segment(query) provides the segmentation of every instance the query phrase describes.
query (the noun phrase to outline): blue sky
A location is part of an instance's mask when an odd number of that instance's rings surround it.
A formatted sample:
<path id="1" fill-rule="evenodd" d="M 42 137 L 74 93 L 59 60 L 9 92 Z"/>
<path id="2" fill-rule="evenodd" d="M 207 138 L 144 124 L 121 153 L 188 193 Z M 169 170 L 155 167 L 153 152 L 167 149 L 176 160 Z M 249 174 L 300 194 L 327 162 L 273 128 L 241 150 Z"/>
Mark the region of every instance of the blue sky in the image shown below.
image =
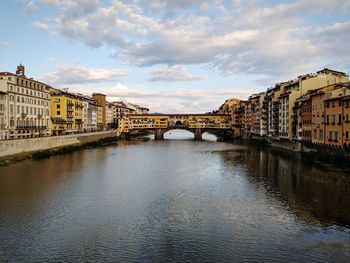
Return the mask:
<path id="1" fill-rule="evenodd" d="M 205 112 L 214 110 L 227 98 L 234 97 L 245 99 L 252 93 L 264 90 L 278 81 L 286 80 L 327 67 L 350 73 L 350 1 L 301 0 L 297 1 L 223 0 L 204 1 L 196 0 L 179 0 L 175 1 L 155 0 L 104 1 L 94 0 L 10 0 L 1 2 L 1 18 L 2 29 L 0 41 L 1 59 L 1 71 L 13 72 L 20 61 L 26 66 L 26 75 L 48 83 L 58 88 L 68 88 L 72 91 L 90 94 L 95 91 L 106 93 L 110 101 L 123 100 L 147 106 L 154 112 Z"/>

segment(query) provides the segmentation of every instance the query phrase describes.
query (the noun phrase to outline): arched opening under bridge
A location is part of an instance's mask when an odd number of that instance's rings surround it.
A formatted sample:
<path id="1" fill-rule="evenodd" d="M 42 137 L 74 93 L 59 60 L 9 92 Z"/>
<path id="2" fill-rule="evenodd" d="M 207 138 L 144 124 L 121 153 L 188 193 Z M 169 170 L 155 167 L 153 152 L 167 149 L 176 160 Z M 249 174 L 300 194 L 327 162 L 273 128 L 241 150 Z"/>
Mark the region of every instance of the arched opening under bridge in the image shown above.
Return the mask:
<path id="1" fill-rule="evenodd" d="M 191 132 L 187 130 L 181 129 L 173 129 L 168 131 L 163 134 L 163 138 L 169 140 L 193 140 L 194 138 L 194 134 Z"/>

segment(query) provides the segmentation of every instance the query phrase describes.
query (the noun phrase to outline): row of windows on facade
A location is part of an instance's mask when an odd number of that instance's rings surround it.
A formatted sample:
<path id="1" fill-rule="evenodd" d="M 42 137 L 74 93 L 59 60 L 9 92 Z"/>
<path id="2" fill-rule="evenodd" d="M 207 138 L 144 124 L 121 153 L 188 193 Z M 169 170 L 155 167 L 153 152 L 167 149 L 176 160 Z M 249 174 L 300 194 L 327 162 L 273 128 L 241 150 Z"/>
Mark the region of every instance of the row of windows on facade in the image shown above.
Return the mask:
<path id="1" fill-rule="evenodd" d="M 29 127 L 40 126 L 44 126 L 49 127 L 49 121 L 48 119 L 44 120 L 43 119 L 39 120 L 25 120 L 23 121 L 19 119 L 16 123 L 15 120 L 16 119 L 11 118 L 9 122 L 9 125 L 11 128 L 16 126 L 17 125 L 19 127 Z"/>
<path id="2" fill-rule="evenodd" d="M 318 140 L 322 141 L 324 139 L 323 136 L 324 136 L 323 129 L 318 129 L 320 130 L 314 129 L 313 132 L 313 139 L 316 140 L 318 136 Z M 339 131 L 329 131 L 327 139 L 330 140 L 339 141 Z M 312 137 L 311 136 L 311 131 L 305 131 L 303 132 L 304 136 Z M 349 139 L 349 131 L 346 131 L 344 134 L 345 139 Z"/>
<path id="3" fill-rule="evenodd" d="M 18 87 L 19 86 L 15 87 L 15 86 L 10 84 L 9 87 L 9 91 L 11 92 L 15 92 L 32 96 L 45 98 L 49 98 L 49 94 L 48 92 L 46 93 L 30 89 Z"/>
<path id="4" fill-rule="evenodd" d="M 17 78 L 17 85 L 25 86 L 26 87 L 35 89 L 40 90 L 44 90 L 45 85 L 30 81 L 22 79 Z M 8 77 L 8 80 L 11 81 L 12 81 L 12 77 Z"/>
<path id="5" fill-rule="evenodd" d="M 24 106 L 17 105 L 17 109 L 16 113 L 18 114 L 22 114 L 43 115 L 49 116 L 50 114 L 49 109 L 39 108 L 34 107 Z M 10 114 L 15 113 L 14 110 L 14 105 L 10 105 L 9 112 Z M 0 109 L 1 111 L 1 107 L 0 105 Z"/>
<path id="6" fill-rule="evenodd" d="M 29 104 L 45 106 L 49 106 L 49 102 L 47 101 L 42 100 L 38 99 L 29 98 L 27 97 L 10 95 L 8 100 L 14 102 L 16 97 L 16 101 L 19 102 Z"/>
<path id="7" fill-rule="evenodd" d="M 84 114 L 77 112 L 79 113 L 75 112 L 74 115 L 76 117 L 80 117 Z M 68 117 L 73 117 L 73 114 L 68 113 Z M 61 111 L 57 111 L 57 114 L 55 115 L 61 115 Z"/>

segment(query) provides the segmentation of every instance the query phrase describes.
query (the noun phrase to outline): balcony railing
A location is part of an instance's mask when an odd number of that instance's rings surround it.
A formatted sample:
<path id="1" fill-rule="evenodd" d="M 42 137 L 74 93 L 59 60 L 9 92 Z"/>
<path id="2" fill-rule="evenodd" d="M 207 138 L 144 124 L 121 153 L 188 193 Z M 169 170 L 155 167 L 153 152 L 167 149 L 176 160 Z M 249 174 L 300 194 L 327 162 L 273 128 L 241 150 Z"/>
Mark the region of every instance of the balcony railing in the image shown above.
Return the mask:
<path id="1" fill-rule="evenodd" d="M 47 126 L 33 126 L 27 125 L 29 126 L 25 125 L 18 125 L 17 124 L 16 129 L 33 130 L 47 129 Z"/>

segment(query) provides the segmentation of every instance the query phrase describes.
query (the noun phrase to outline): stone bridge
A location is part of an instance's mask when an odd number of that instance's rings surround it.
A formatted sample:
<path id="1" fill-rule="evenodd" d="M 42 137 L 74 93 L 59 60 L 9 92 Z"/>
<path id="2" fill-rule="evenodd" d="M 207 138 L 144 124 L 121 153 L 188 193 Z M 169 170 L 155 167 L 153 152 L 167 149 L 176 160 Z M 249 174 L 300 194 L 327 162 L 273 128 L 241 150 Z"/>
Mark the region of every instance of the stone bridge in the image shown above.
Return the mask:
<path id="1" fill-rule="evenodd" d="M 228 139 L 232 134 L 231 115 L 213 114 L 131 114 L 122 120 L 120 127 L 123 134 L 132 135 L 138 135 L 148 133 L 155 134 L 155 139 L 163 139 L 165 132 L 175 129 L 181 129 L 193 132 L 195 140 L 202 140 L 202 134 L 206 132 L 214 134 L 224 139 Z"/>

